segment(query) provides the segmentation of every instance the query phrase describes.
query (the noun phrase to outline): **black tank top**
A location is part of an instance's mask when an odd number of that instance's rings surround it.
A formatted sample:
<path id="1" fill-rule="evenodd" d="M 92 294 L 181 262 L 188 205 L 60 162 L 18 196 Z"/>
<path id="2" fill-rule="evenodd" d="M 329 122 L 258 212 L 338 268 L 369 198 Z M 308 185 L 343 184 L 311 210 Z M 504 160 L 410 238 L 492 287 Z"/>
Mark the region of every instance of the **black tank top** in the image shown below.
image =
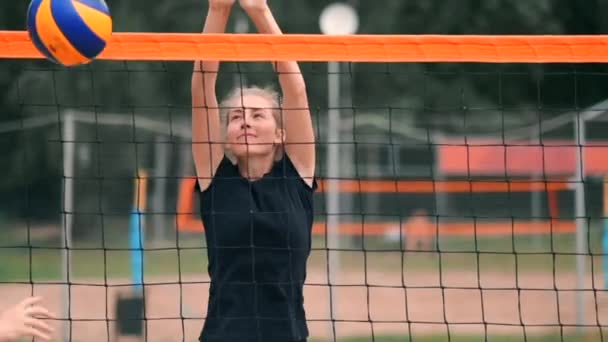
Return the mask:
<path id="1" fill-rule="evenodd" d="M 313 221 L 313 194 L 317 187 L 316 180 L 310 188 L 300 176 L 286 154 L 280 161 L 275 162 L 270 172 L 259 180 L 250 181 L 240 175 L 238 168 L 225 157 L 221 162 L 211 183 L 205 191 L 199 192 L 201 215 L 205 228 L 209 264 L 208 269 L 211 281 L 209 293 L 208 313 L 199 339 L 205 342 L 235 341 L 250 342 L 285 342 L 305 339 L 308 334 L 303 302 L 303 287 L 306 276 L 306 266 L 311 246 L 311 233 Z"/>

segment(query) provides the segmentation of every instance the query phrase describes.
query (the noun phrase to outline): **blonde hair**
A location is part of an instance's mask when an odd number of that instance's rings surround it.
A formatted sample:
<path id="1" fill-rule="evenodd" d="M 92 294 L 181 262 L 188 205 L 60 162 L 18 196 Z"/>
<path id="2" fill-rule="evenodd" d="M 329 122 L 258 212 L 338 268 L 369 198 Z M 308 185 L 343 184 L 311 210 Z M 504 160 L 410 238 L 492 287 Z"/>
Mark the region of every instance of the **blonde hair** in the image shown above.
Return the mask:
<path id="1" fill-rule="evenodd" d="M 272 87 L 268 86 L 264 87 L 252 86 L 246 87 L 237 87 L 228 93 L 219 105 L 220 115 L 220 119 L 224 127 L 227 127 L 228 123 L 228 114 L 231 109 L 242 107 L 242 99 L 241 102 L 241 106 L 236 106 L 231 103 L 236 99 L 242 98 L 249 95 L 264 98 L 270 103 L 270 109 L 278 129 L 283 129 L 283 123 L 281 105 L 279 92 L 278 92 Z M 283 155 L 283 145 L 276 146 L 275 156 L 275 160 L 279 160 Z M 235 161 L 234 156 L 228 152 L 229 158 Z M 224 139 L 226 132 L 224 129 Z"/>
<path id="2" fill-rule="evenodd" d="M 268 86 L 266 87 L 250 86 L 248 87 L 238 87 L 233 89 L 221 102 L 219 106 L 221 119 L 226 127 L 227 123 L 227 117 L 230 110 L 239 107 L 231 104 L 234 100 L 248 95 L 260 97 L 266 99 L 270 104 L 269 108 L 272 112 L 273 117 L 275 120 L 278 128 L 283 128 L 283 122 L 281 113 L 279 93 L 273 88 Z"/>

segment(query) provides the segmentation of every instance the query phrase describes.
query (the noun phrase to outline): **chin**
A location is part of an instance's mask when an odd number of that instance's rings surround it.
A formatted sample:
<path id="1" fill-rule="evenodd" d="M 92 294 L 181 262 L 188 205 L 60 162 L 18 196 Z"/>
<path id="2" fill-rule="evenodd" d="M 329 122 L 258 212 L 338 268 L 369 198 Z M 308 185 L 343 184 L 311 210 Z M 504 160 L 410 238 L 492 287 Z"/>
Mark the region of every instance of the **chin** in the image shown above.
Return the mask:
<path id="1" fill-rule="evenodd" d="M 234 156 L 238 158 L 259 157 L 264 156 L 271 155 L 275 152 L 271 147 L 267 146 L 254 145 L 244 146 L 233 146 L 230 150 Z"/>

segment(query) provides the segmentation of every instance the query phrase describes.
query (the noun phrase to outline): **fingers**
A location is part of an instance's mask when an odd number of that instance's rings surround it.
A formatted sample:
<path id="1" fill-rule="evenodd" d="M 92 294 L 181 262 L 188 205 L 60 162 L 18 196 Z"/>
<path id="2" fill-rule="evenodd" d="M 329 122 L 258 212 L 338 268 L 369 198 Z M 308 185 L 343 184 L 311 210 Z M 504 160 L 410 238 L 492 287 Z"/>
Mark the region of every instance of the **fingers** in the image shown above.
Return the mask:
<path id="1" fill-rule="evenodd" d="M 50 341 L 51 339 L 50 335 L 41 331 L 38 330 L 32 327 L 24 327 L 22 331 L 23 335 L 33 336 L 46 341 Z"/>
<path id="2" fill-rule="evenodd" d="M 33 328 L 40 332 L 42 332 L 48 334 L 52 334 L 55 330 L 51 327 L 45 322 L 39 319 L 33 318 L 27 318 L 25 322 L 26 326 Z"/>
<path id="3" fill-rule="evenodd" d="M 42 297 L 30 297 L 23 300 L 18 306 L 22 307 L 26 314 L 31 315 L 35 317 L 45 318 L 56 319 L 56 316 L 44 307 L 36 305 L 42 301 Z"/>
<path id="4" fill-rule="evenodd" d="M 25 298 L 19 305 L 19 306 L 24 307 L 26 307 L 34 305 L 38 303 L 42 300 L 42 298 L 37 296 L 33 296 L 31 297 Z"/>
<path id="5" fill-rule="evenodd" d="M 37 306 L 33 306 L 35 307 L 30 307 L 27 312 L 34 317 L 41 318 L 55 319 L 57 318 L 54 313 L 52 313 L 45 308 L 43 307 Z"/>
<path id="6" fill-rule="evenodd" d="M 45 341 L 50 341 L 54 330 L 51 326 L 44 321 L 44 319 L 56 319 L 55 315 L 44 307 L 37 305 L 42 301 L 42 297 L 30 297 L 23 300 L 19 305 L 21 308 L 23 316 L 22 321 L 21 333 L 25 335 L 36 337 Z"/>

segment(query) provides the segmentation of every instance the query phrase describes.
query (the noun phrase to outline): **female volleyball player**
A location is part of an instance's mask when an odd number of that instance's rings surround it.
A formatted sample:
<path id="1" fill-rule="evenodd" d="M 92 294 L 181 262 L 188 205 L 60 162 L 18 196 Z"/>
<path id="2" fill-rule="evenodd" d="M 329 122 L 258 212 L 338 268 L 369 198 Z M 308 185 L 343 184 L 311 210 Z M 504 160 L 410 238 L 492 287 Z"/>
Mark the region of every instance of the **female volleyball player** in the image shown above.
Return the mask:
<path id="1" fill-rule="evenodd" d="M 11 342 L 23 337 L 36 337 L 49 342 L 51 339 L 50 335 L 54 330 L 42 319 L 49 318 L 54 318 L 54 315 L 45 308 L 39 305 L 41 298 L 37 297 L 30 297 L 25 299 L 16 305 L 6 310 L 0 314 L 0 342 Z"/>
<path id="2" fill-rule="evenodd" d="M 308 335 L 303 299 L 303 287 L 311 242 L 315 163 L 314 132 L 309 110 L 304 79 L 296 62 L 279 62 L 274 65 L 282 92 L 282 102 L 275 92 L 263 88 L 249 87 L 235 89 L 218 107 L 215 90 L 219 61 L 196 61 L 192 78 L 192 113 L 193 155 L 198 182 L 201 210 L 208 250 L 210 283 L 208 313 L 200 337 L 200 341 L 257 341 L 272 342 L 305 341 Z M 282 34 L 265 0 L 240 0 L 240 4 L 261 33 Z M 209 10 L 205 21 L 203 33 L 220 33 L 224 31 L 234 0 L 209 0 Z"/>

